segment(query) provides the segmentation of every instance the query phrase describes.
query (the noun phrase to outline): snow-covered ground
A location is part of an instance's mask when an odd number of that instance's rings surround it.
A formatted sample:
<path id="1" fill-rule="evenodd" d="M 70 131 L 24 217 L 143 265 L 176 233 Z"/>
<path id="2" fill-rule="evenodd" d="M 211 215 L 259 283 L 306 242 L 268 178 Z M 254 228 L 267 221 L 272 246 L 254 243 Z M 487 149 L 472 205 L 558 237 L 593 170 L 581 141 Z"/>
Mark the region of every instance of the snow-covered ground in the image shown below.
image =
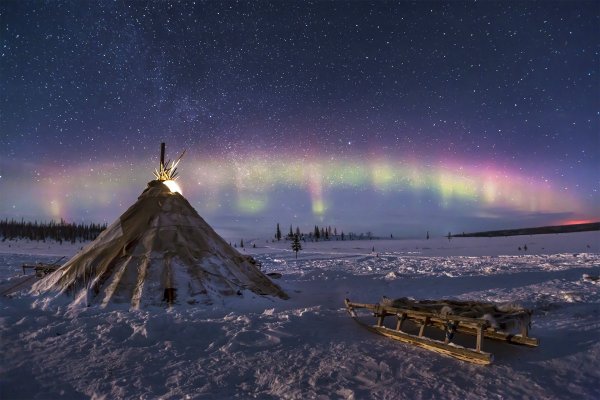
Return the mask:
<path id="1" fill-rule="evenodd" d="M 288 242 L 271 243 L 259 239 L 242 251 L 256 256 L 266 272 L 280 272 L 283 278 L 276 280 L 292 298 L 288 300 L 275 300 L 248 295 L 208 307 L 181 306 L 166 310 L 159 307 L 130 312 L 127 308 L 68 310 L 61 306 L 45 306 L 29 295 L 0 298 L 0 398 L 27 398 L 108 398 L 188 398 L 399 399 L 441 398 L 448 399 L 599 399 L 600 391 L 600 283 L 591 279 L 600 275 L 600 232 L 492 238 L 466 238 L 419 240 L 387 240 L 305 243 L 296 260 Z M 358 302 L 377 302 L 382 296 L 424 299 L 447 298 L 519 303 L 534 310 L 531 336 L 541 339 L 538 349 L 485 341 L 483 349 L 494 354 L 494 363 L 489 366 L 476 366 L 370 333 L 350 319 L 343 306 L 344 297 Z M 7 241 L 0 243 L 0 288 L 8 288 L 20 279 L 22 263 L 51 262 L 63 255 L 72 256 L 83 244 L 67 245 Z"/>

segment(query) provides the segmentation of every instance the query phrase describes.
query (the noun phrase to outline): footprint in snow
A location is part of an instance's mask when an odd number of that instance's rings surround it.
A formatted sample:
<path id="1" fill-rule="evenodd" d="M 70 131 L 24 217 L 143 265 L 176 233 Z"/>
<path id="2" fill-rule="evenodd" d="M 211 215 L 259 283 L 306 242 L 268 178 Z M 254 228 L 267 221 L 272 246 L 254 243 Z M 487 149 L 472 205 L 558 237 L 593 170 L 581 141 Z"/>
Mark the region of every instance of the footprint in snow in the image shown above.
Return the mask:
<path id="1" fill-rule="evenodd" d="M 256 347 L 268 347 L 276 345 L 280 343 L 280 338 L 274 335 L 274 332 L 268 331 L 262 332 L 249 330 L 251 331 L 241 331 L 233 336 L 228 346 L 227 346 L 229 350 L 236 350 L 241 348 Z"/>

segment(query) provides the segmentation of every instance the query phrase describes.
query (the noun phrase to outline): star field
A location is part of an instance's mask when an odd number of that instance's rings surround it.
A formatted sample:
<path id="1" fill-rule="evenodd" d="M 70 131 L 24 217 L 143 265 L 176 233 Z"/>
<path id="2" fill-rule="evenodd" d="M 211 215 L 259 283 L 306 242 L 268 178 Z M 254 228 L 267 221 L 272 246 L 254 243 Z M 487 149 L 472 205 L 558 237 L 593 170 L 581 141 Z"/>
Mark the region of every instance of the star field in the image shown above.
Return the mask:
<path id="1" fill-rule="evenodd" d="M 546 2 L 107 2 L 50 1 L 0 3 L 0 143 L 4 151 L 0 163 L 0 216 L 4 218 L 57 218 L 112 221 L 137 198 L 157 162 L 159 143 L 166 140 L 171 159 L 187 148 L 180 167 L 184 196 L 219 230 L 235 235 L 270 229 L 276 221 L 310 226 L 315 223 L 336 224 L 349 230 L 412 235 L 439 228 L 440 233 L 550 224 L 600 218 L 600 61 L 600 8 L 595 1 Z"/>

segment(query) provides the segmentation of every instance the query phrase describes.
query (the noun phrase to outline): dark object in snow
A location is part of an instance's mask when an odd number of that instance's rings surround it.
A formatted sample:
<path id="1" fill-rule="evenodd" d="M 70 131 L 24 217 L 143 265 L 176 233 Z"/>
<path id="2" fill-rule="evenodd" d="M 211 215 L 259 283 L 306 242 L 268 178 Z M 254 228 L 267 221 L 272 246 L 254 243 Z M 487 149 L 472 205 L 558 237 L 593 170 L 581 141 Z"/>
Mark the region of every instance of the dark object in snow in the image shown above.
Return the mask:
<path id="1" fill-rule="evenodd" d="M 493 360 L 493 355 L 482 351 L 483 338 L 535 347 L 539 345 L 539 340 L 528 336 L 532 312 L 514 304 L 497 305 L 490 303 L 443 300 L 429 300 L 419 301 L 403 298 L 392 300 L 385 297 L 380 303 L 373 304 L 355 303 L 345 300 L 347 311 L 357 322 L 371 331 L 387 337 L 476 364 L 490 364 Z M 476 337 L 476 348 L 467 348 L 451 343 L 457 333 Z M 367 324 L 361 320 L 355 310 L 368 309 L 377 320 L 375 325 Z M 444 342 L 425 335 L 426 328 L 431 327 L 445 332 Z M 387 316 L 396 317 L 396 325 L 392 328 L 385 326 L 384 321 Z M 511 329 L 519 329 L 519 333 L 512 333 Z"/>
<path id="2" fill-rule="evenodd" d="M 270 278 L 274 279 L 278 279 L 282 277 L 282 274 L 280 273 L 273 272 L 271 273 L 267 273 L 266 275 Z"/>
<path id="3" fill-rule="evenodd" d="M 173 305 L 174 304 L 177 297 L 176 288 L 164 288 L 163 302 L 165 302 L 169 305 Z"/>

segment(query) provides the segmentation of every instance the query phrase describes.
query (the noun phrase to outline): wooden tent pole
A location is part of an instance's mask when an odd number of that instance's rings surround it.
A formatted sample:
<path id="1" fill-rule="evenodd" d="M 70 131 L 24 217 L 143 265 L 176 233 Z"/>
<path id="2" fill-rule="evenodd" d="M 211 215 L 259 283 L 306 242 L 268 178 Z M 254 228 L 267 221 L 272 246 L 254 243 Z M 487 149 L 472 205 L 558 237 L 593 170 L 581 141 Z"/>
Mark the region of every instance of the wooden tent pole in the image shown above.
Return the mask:
<path id="1" fill-rule="evenodd" d="M 161 145 L 160 166 L 164 166 L 165 148 L 165 144 L 163 141 L 161 144 Z"/>

